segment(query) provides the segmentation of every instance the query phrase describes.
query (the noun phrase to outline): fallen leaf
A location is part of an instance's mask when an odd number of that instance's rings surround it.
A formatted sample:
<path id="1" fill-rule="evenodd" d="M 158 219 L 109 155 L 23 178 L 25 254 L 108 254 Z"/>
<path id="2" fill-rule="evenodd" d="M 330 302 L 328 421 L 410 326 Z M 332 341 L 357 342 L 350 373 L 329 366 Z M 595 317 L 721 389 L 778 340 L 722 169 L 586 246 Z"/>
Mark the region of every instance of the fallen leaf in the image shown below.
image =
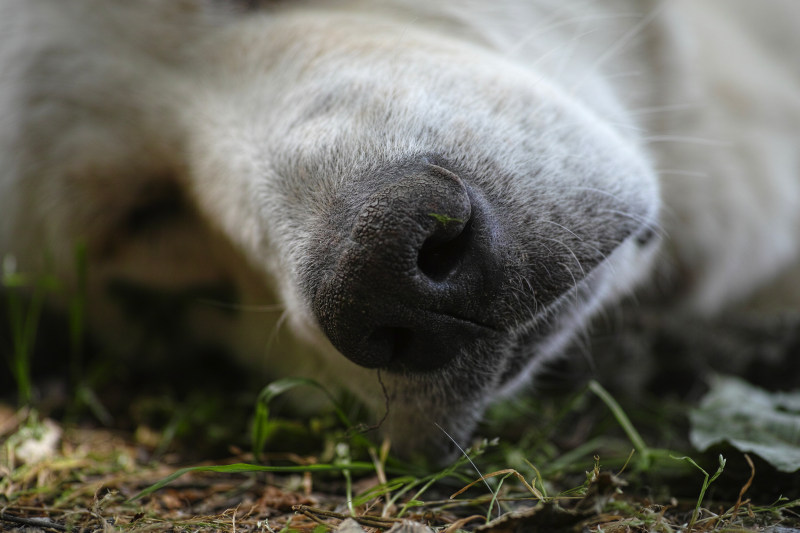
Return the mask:
<path id="1" fill-rule="evenodd" d="M 21 461 L 28 464 L 35 463 L 55 456 L 63 433 L 61 427 L 55 422 L 49 419 L 45 419 L 39 424 L 33 427 L 23 427 L 17 434 L 19 444 L 17 446 L 15 450 L 16 457 Z"/>
<path id="2" fill-rule="evenodd" d="M 766 391 L 737 378 L 717 375 L 711 382 L 711 389 L 703 399 L 699 407 L 690 413 L 691 430 L 690 437 L 692 444 L 702 452 L 713 445 L 726 442 L 743 452 L 751 452 L 760 456 L 778 470 L 791 473 L 800 470 L 800 390 L 791 393 Z"/>

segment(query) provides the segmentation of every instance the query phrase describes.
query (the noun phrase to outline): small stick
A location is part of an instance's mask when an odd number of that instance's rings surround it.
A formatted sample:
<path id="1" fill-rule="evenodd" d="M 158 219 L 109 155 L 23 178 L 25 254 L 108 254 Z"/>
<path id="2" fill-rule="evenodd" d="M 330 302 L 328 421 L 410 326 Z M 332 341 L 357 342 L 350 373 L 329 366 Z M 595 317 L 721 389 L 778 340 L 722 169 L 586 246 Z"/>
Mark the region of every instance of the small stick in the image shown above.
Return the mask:
<path id="1" fill-rule="evenodd" d="M 742 500 L 745 493 L 750 487 L 752 483 L 755 476 L 755 469 L 754 464 L 748 454 L 743 454 L 751 470 L 751 474 L 748 480 L 745 484 L 741 489 L 736 503 L 733 510 L 733 514 L 731 520 L 735 520 L 738 515 L 739 509 L 742 503 Z"/>
<path id="2" fill-rule="evenodd" d="M 4 521 L 28 526 L 59 531 L 67 531 L 66 527 L 60 524 L 54 523 L 48 520 L 36 518 L 27 518 L 19 517 L 0 512 L 0 521 Z"/>
<path id="3" fill-rule="evenodd" d="M 372 527 L 388 527 L 398 522 L 402 522 L 399 519 L 387 518 L 366 515 L 352 516 L 340 513 L 315 508 L 305 505 L 296 505 L 292 507 L 295 512 L 299 512 L 312 519 L 320 523 L 324 523 L 318 518 L 319 516 L 341 520 L 348 518 L 352 518 L 360 524 Z"/>

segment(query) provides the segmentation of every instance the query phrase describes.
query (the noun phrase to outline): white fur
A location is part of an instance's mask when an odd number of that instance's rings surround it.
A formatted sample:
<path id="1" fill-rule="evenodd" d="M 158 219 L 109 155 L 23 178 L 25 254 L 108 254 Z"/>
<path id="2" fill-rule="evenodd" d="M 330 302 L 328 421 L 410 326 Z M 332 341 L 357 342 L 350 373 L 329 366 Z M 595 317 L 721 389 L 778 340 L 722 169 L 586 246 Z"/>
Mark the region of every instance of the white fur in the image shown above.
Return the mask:
<path id="1" fill-rule="evenodd" d="M 529 197 L 551 206 L 603 194 L 638 209 L 626 214 L 663 235 L 658 251 L 625 240 L 590 277 L 596 285 L 592 295 L 567 294 L 560 330 L 538 348 L 544 356 L 556 355 L 597 308 L 619 300 L 641 283 L 647 296 L 705 315 L 756 297 L 760 289 L 797 265 L 800 238 L 800 47 L 800 4 L 789 0 L 748 1 L 706 0 L 560 2 L 555 0 L 323 2 L 284 5 L 246 14 L 207 0 L 73 0 L 0 0 L 0 254 L 13 254 L 22 272 L 54 272 L 70 284 L 75 278 L 74 249 L 79 240 L 88 243 L 92 326 L 123 352 L 135 331 L 105 294 L 107 282 L 120 277 L 162 289 L 233 279 L 243 308 L 280 302 L 284 312 L 247 313 L 233 323 L 204 308 L 193 311 L 200 338 L 225 342 L 244 358 L 274 374 L 321 374 L 381 403 L 375 374 L 344 360 L 321 334 L 300 286 L 333 196 L 351 176 L 406 154 L 441 151 L 480 175 L 487 160 L 498 161 L 509 180 L 480 183 L 492 195 L 506 198 L 523 211 Z M 415 400 L 415 380 L 388 377 L 387 386 L 396 406 L 389 430 L 403 446 L 420 446 L 420 437 L 399 435 L 422 410 L 434 422 L 465 417 L 465 422 L 449 422 L 462 437 L 500 383 L 487 378 L 486 389 L 456 406 L 444 388 Z M 164 229 L 126 240 L 113 232 L 147 182 L 169 181 L 185 193 L 194 215 Z M 515 388 L 545 359 L 540 357 L 506 387 Z M 796 272 L 783 276 L 783 286 L 800 287 Z M 565 229 L 577 236 L 596 222 Z M 780 305 L 799 304 L 797 292 Z M 291 331 L 279 330 L 281 315 Z"/>

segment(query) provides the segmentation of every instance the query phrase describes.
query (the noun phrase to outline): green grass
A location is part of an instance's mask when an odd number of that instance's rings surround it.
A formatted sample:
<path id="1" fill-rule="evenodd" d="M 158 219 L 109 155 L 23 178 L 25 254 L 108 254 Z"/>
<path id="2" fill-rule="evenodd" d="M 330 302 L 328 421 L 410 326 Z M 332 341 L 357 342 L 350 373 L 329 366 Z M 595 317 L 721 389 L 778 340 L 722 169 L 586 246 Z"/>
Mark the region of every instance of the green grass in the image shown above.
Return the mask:
<path id="1" fill-rule="evenodd" d="M 85 444 L 80 456 L 57 455 L 38 465 L 9 464 L 10 449 L 0 463 L 10 473 L 0 483 L 0 493 L 12 498 L 3 504 L 13 512 L 16 502 L 47 502 L 47 514 L 72 513 L 77 525 L 94 524 L 98 517 L 126 517 L 117 527 L 120 531 L 146 530 L 160 524 L 202 531 L 233 531 L 230 515 L 199 515 L 191 519 L 173 516 L 162 507 L 178 495 L 185 500 L 201 489 L 212 501 L 217 491 L 244 490 L 257 490 L 267 482 L 281 486 L 297 476 L 310 476 L 318 490 L 341 503 L 339 509 L 300 502 L 280 517 L 269 518 L 274 531 L 306 531 L 331 527 L 348 517 L 355 517 L 362 525 L 385 530 L 404 517 L 444 527 L 466 521 L 464 527 L 484 524 L 512 510 L 527 513 L 525 520 L 535 520 L 538 512 L 545 524 L 556 520 L 593 531 L 701 531 L 748 531 L 763 523 L 781 523 L 800 509 L 800 501 L 779 500 L 766 505 L 749 502 L 741 496 L 718 510 L 719 502 L 704 508 L 712 483 L 719 483 L 723 464 L 712 476 L 701 466 L 706 458 L 671 458 L 648 444 L 632 416 L 606 391 L 598 395 L 599 385 L 589 385 L 570 411 L 553 410 L 562 420 L 542 420 L 555 431 L 589 408 L 597 408 L 600 397 L 623 440 L 613 435 L 613 428 L 597 425 L 602 438 L 592 437 L 583 445 L 565 451 L 528 434 L 517 440 L 479 440 L 462 456 L 443 469 L 427 470 L 392 459 L 386 444 L 371 443 L 346 416 L 348 410 L 332 397 L 330 425 L 321 424 L 327 440 L 315 457 L 277 458 L 270 437 L 258 441 L 265 463 L 239 462 L 188 466 L 163 473 L 168 467 L 157 462 L 141 464 L 116 444 L 107 452 L 86 453 Z M 280 380 L 258 398 L 262 427 L 280 423 L 280 413 L 270 404 L 282 394 L 297 387 L 319 388 L 318 384 L 302 380 Z M 677 505 L 667 493 L 646 503 L 637 495 L 641 486 L 657 484 L 668 491 L 676 476 L 694 485 L 698 468 L 705 477 L 692 496 L 679 496 Z M 160 477 L 128 498 L 110 493 L 102 510 L 93 510 L 95 496 L 102 486 L 133 487 L 161 471 Z M 7 449 L 30 437 L 38 422 L 33 414 L 7 441 Z M 631 449 L 637 446 L 651 457 L 647 463 L 630 459 Z M 241 526 L 256 524 L 243 515 L 235 522 Z M 182 485 L 177 482 L 191 476 L 191 482 Z M 532 424 L 529 431 L 538 433 L 540 428 Z M 519 442 L 539 443 L 522 447 Z M 308 425 L 320 425 L 313 418 Z M 673 477 L 661 477 L 668 470 Z M 467 531 L 456 526 L 452 531 Z"/>
<path id="2" fill-rule="evenodd" d="M 9 360 L 10 369 L 18 391 L 18 404 L 23 405 L 30 404 L 33 398 L 33 386 L 31 372 L 31 363 L 36 341 L 39 322 L 48 293 L 59 291 L 60 285 L 54 277 L 50 276 L 33 277 L 17 272 L 16 259 L 8 254 L 2 260 L 2 276 L 0 280 L 0 294 L 4 297 L 5 310 L 8 317 L 12 347 Z"/>
<path id="3" fill-rule="evenodd" d="M 429 213 L 428 215 L 444 226 L 454 222 L 459 224 L 463 224 L 465 222 L 461 219 L 451 217 L 447 215 L 436 213 Z"/>
<path id="4" fill-rule="evenodd" d="M 483 524 L 521 505 L 529 506 L 537 502 L 567 509 L 590 499 L 598 517 L 617 517 L 609 520 L 610 527 L 626 527 L 638 531 L 746 531 L 746 522 L 773 515 L 782 516 L 785 511 L 799 507 L 800 502 L 779 501 L 770 506 L 748 508 L 747 513 L 740 513 L 743 490 L 735 506 L 724 513 L 701 520 L 702 505 L 709 487 L 722 473 L 726 463 L 720 454 L 717 472 L 711 476 L 690 456 L 676 457 L 670 451 L 648 446 L 629 416 L 615 399 L 596 382 L 591 382 L 582 396 L 584 400 L 592 395 L 603 401 L 629 443 L 617 442 L 610 462 L 623 460 L 620 471 L 632 466 L 628 478 L 634 485 L 641 476 L 659 476 L 664 469 L 686 473 L 679 465 L 688 464 L 705 475 L 687 524 L 679 522 L 681 515 L 669 516 L 651 506 L 644 506 L 625 497 L 626 484 L 620 474 L 612 474 L 601 463 L 600 457 L 592 454 L 598 447 L 607 448 L 608 441 L 591 440 L 588 447 L 580 447 L 563 454 L 542 473 L 533 462 L 547 463 L 550 452 L 547 448 L 526 450 L 515 449 L 512 443 L 501 444 L 481 441 L 452 464 L 442 469 L 426 473 L 387 457 L 387 448 L 380 449 L 357 433 L 337 433 L 336 453 L 330 462 L 309 465 L 277 466 L 242 464 L 194 467 L 179 470 L 138 494 L 136 498 L 150 495 L 188 472 L 277 472 L 340 473 L 345 481 L 343 495 L 348 512 L 340 513 L 305 506 L 297 512 L 318 520 L 341 520 L 349 516 L 357 518 L 361 524 L 373 527 L 388 527 L 397 519 L 432 511 L 444 513 L 459 509 L 480 509 Z M 269 403 L 279 395 L 297 387 L 323 388 L 313 381 L 291 379 L 277 381 L 264 389 L 258 399 L 253 434 L 265 431 L 273 421 L 269 419 Z M 353 476 L 375 475 L 380 481 L 358 494 L 353 494 Z M 515 468 L 508 468 L 508 454 L 522 454 L 529 478 Z M 325 391 L 340 422 L 347 427 L 353 426 L 332 395 Z M 350 453 L 355 450 L 364 450 L 365 446 L 372 461 L 355 461 Z M 262 436 L 253 440 L 257 457 L 263 450 L 268 439 Z M 571 485 L 569 479 L 579 479 L 563 472 L 585 471 L 579 483 Z M 473 471 L 484 467 L 489 473 L 475 477 Z M 363 509 L 382 509 L 381 514 L 370 514 Z M 441 498 L 441 491 L 452 490 L 450 498 Z M 630 461 L 634 452 L 640 456 L 640 460 Z"/>
<path id="5" fill-rule="evenodd" d="M 699 516 L 702 503 L 706 492 L 708 488 L 723 472 L 726 464 L 724 457 L 720 454 L 719 457 L 719 466 L 714 475 L 710 477 L 708 473 L 695 462 L 692 458 L 687 456 L 679 457 L 673 457 L 673 459 L 685 461 L 687 462 L 702 472 L 704 476 L 704 480 L 699 494 L 695 508 L 689 523 L 688 529 L 691 531 L 696 523 Z"/>
<path id="6" fill-rule="evenodd" d="M 17 272 L 12 259 L 4 259 L 2 285 L 12 343 L 9 366 L 18 390 L 18 419 L 0 439 L 4 442 L 0 462 L 0 504 L 7 512 L 32 513 L 32 508 L 78 527 L 98 526 L 110 517 L 126 517 L 114 527 L 121 531 L 173 526 L 201 530 L 234 530 L 228 513 L 184 518 L 165 507 L 177 494 L 188 499 L 200 479 L 210 501 L 221 491 L 245 491 L 273 484 L 286 487 L 286 494 L 302 494 L 295 484 L 298 475 L 341 504 L 339 510 L 299 502 L 273 520 L 279 531 L 325 531 L 349 516 L 365 526 L 386 530 L 401 519 L 410 518 L 460 532 L 515 510 L 527 516 L 508 520 L 558 521 L 593 531 L 747 531 L 766 524 L 799 524 L 800 501 L 780 498 L 768 503 L 747 499 L 754 472 L 746 472 L 733 498 L 714 498 L 712 487 L 720 486 L 732 468 L 720 454 L 714 474 L 705 466 L 715 458 L 689 452 L 688 447 L 665 449 L 651 428 L 676 423 L 666 412 L 657 416 L 626 406 L 595 381 L 569 398 L 533 400 L 525 398 L 493 407 L 481 433 L 500 438 L 478 439 L 452 464 L 433 470 L 392 458 L 389 443 L 370 440 L 369 427 L 358 423 L 357 410 L 313 380 L 292 377 L 268 384 L 255 399 L 249 437 L 250 452 L 234 451 L 234 461 L 169 468 L 161 459 L 180 460 L 194 429 L 209 435 L 211 427 L 233 419 L 240 406 L 225 403 L 225 396 L 194 395 L 167 401 L 151 398 L 167 416 L 163 424 L 154 426 L 158 440 L 143 463 L 136 453 L 143 445 L 127 435 L 124 445 L 100 452 L 83 440 L 77 424 L 63 423 L 69 444 L 34 465 L 16 461 L 20 447 L 50 431 L 33 405 L 31 366 L 42 310 L 48 296 L 62 290 L 50 276 L 34 279 Z M 84 248 L 76 252 L 79 277 L 68 310 L 70 373 L 75 405 L 93 412 L 95 419 L 109 425 L 112 420 L 95 388 L 103 376 L 92 378 L 85 359 L 86 293 L 88 274 Z M 329 399 L 329 410 L 307 421 L 288 417 L 273 405 L 283 394 L 306 387 Z M 559 437 L 573 429 L 577 422 L 594 426 L 580 441 L 569 446 L 558 443 Z M 277 446 L 309 445 L 311 453 L 276 455 Z M 243 517 L 238 522 L 256 527 L 258 518 Z M 184 487 L 177 482 L 188 476 L 194 481 Z M 651 496 L 643 500 L 640 492 L 649 487 Z M 696 471 L 704 478 L 698 487 Z"/>

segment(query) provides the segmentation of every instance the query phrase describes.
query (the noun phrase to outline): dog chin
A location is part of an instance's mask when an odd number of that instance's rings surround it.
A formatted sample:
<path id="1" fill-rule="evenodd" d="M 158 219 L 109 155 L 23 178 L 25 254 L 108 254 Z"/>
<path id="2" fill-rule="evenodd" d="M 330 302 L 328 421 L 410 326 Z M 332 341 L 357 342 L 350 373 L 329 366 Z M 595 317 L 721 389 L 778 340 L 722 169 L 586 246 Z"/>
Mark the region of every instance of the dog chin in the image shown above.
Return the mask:
<path id="1" fill-rule="evenodd" d="M 440 464 L 450 460 L 469 444 L 468 440 L 487 406 L 500 397 L 509 396 L 531 383 L 531 379 L 551 361 L 563 353 L 573 339 L 588 328 L 591 317 L 604 305 L 623 296 L 652 261 L 657 244 L 654 239 L 642 244 L 637 236 L 631 236 L 573 288 L 535 316 L 515 328 L 502 332 L 497 331 L 477 341 L 442 367 L 428 371 L 419 371 L 363 368 L 349 361 L 337 351 L 317 328 L 308 323 L 303 329 L 326 354 L 326 368 L 331 368 L 341 386 L 356 393 L 371 409 L 380 422 L 380 433 L 391 440 L 392 449 L 398 456 Z"/>

